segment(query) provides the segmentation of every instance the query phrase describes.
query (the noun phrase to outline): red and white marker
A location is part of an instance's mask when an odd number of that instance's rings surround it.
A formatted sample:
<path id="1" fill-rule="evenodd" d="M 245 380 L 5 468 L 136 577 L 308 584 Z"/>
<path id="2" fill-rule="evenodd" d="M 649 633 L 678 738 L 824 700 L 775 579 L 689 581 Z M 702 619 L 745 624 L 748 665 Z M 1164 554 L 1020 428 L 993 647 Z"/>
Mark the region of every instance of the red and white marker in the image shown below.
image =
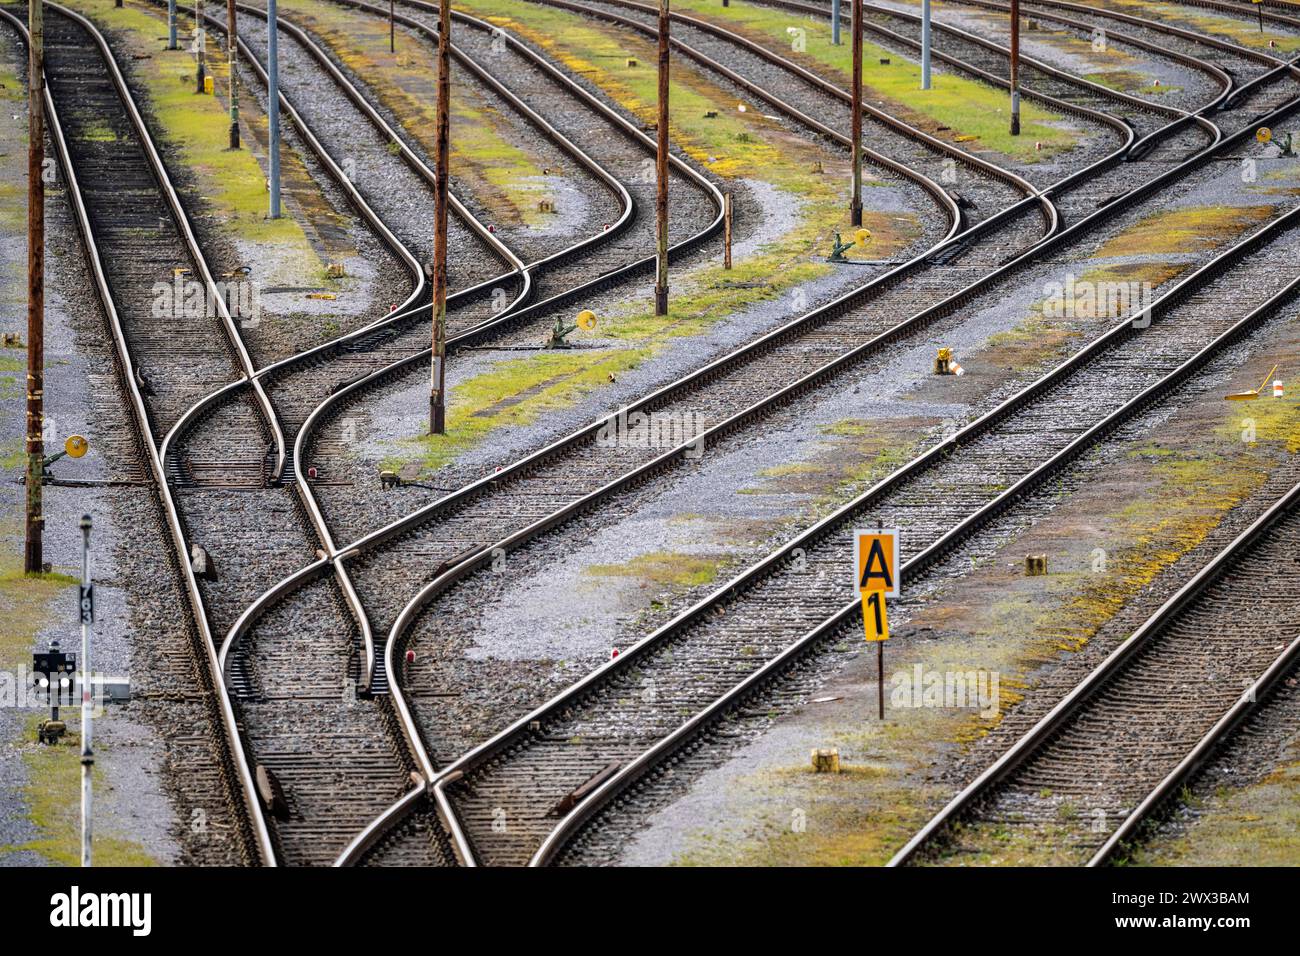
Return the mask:
<path id="1" fill-rule="evenodd" d="M 612 660 L 616 659 L 619 655 L 619 649 L 616 647 L 611 649 L 610 659 Z"/>
<path id="2" fill-rule="evenodd" d="M 1273 383 L 1273 398 L 1282 398 L 1284 395 L 1283 381 L 1279 379 L 1275 379 Z"/>
<path id="3" fill-rule="evenodd" d="M 318 475 L 317 468 L 314 466 L 308 468 L 307 473 L 308 478 L 313 480 L 317 478 Z"/>
<path id="4" fill-rule="evenodd" d="M 415 653 L 412 649 L 408 649 L 405 654 L 405 658 L 407 663 L 413 663 L 415 660 Z"/>

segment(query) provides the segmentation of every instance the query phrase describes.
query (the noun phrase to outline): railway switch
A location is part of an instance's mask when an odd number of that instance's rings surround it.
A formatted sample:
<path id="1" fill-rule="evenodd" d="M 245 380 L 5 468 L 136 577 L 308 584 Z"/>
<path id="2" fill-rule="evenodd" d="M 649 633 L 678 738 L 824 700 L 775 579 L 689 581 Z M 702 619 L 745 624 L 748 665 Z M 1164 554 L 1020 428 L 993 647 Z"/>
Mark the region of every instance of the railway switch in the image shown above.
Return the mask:
<path id="1" fill-rule="evenodd" d="M 844 242 L 839 232 L 834 233 L 834 240 L 831 253 L 827 261 L 834 262 L 847 262 L 843 253 L 854 246 L 853 242 Z"/>
<path id="2" fill-rule="evenodd" d="M 380 474 L 381 489 L 388 490 L 401 487 L 402 483 L 401 477 L 395 472 L 390 470 L 383 470 Z"/>
<path id="3" fill-rule="evenodd" d="M 1026 576 L 1042 576 L 1047 574 L 1047 556 L 1045 555 L 1027 555 L 1025 559 L 1025 572 Z"/>

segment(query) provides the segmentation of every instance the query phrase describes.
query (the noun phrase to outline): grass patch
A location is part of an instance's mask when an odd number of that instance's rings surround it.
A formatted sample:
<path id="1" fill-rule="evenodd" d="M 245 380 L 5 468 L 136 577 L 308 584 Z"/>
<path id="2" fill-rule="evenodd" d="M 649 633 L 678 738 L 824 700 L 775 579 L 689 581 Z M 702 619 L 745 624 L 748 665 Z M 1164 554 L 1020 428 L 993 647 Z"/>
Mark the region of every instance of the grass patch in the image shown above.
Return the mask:
<path id="1" fill-rule="evenodd" d="M 686 554 L 662 551 L 640 555 L 624 563 L 592 565 L 589 569 L 590 574 L 611 577 L 626 577 L 635 578 L 654 585 L 688 588 L 707 584 L 716 579 L 719 564 L 714 560 Z"/>
<path id="2" fill-rule="evenodd" d="M 1196 252 L 1214 248 L 1243 233 L 1253 225 L 1261 223 L 1273 215 L 1274 207 L 1267 205 L 1239 207 L 1216 205 L 1166 210 L 1152 214 L 1102 245 L 1094 257 L 1145 256 Z"/>
<path id="3" fill-rule="evenodd" d="M 424 474 L 438 469 L 459 454 L 479 444 L 494 428 L 529 424 L 546 411 L 574 403 L 593 390 L 608 382 L 609 376 L 636 367 L 649 353 L 643 349 L 620 350 L 547 351 L 522 359 L 504 360 L 495 364 L 492 370 L 462 383 L 451 391 L 445 435 L 422 435 L 397 441 L 383 467 L 396 468 L 411 460 L 419 463 Z"/>
<path id="4" fill-rule="evenodd" d="M 36 727 L 43 716 L 34 714 L 27 723 L 26 733 L 29 743 L 24 747 L 22 756 L 27 772 L 27 781 L 21 789 L 29 821 L 41 832 L 38 837 L 25 843 L 0 847 L 0 859 L 8 852 L 35 851 L 55 866 L 78 866 L 80 861 L 80 741 L 72 726 L 78 718 L 70 716 L 69 733 L 57 744 L 50 746 L 35 743 Z M 101 827 L 93 838 L 93 862 L 96 867 L 126 866 L 151 866 L 157 863 L 140 844 L 105 833 Z M 103 788 L 102 766 L 97 764 L 92 775 L 95 788 Z M 97 744 L 96 751 L 103 752 L 103 744 Z"/>
<path id="5" fill-rule="evenodd" d="M 433 155 L 436 124 L 436 58 L 432 40 L 398 26 L 395 52 L 389 53 L 388 24 L 381 18 L 349 8 L 314 0 L 289 0 L 279 8 L 296 22 L 322 38 L 344 64 L 363 77 L 380 102 L 396 115 L 403 130 L 418 141 L 429 155 Z M 453 65 L 451 102 L 451 162 L 456 175 L 505 221 L 537 224 L 550 216 L 537 210 L 537 202 L 552 192 L 544 178 L 564 175 L 562 171 L 551 170 L 545 175 L 536 156 L 516 144 L 521 129 L 536 137 L 531 127 L 514 126 L 469 79 L 466 72 Z"/>

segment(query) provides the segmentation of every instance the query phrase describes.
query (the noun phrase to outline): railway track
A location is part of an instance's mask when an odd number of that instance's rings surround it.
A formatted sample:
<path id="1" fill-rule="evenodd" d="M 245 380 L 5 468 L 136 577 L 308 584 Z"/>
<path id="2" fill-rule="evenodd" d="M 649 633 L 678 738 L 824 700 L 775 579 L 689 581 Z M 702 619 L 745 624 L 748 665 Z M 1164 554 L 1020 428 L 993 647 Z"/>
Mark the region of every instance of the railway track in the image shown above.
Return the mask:
<path id="1" fill-rule="evenodd" d="M 124 245 L 158 233 L 170 234 L 170 241 L 148 244 L 155 263 L 184 262 L 211 287 L 212 281 L 176 195 L 104 40 L 84 18 L 55 4 L 46 4 L 45 35 L 47 72 L 46 104 L 49 132 L 67 185 L 70 203 L 87 251 L 89 268 L 112 333 L 114 348 L 144 457 L 157 489 L 198 634 L 199 660 L 215 693 L 205 702 L 225 737 L 217 742 L 223 758 L 216 776 L 235 793 L 251 783 L 251 771 L 243 756 L 230 700 L 216 676 L 219 672 L 215 645 L 199 584 L 185 556 L 189 554 L 182 518 L 169 487 L 160 449 L 170 432 L 165 426 L 194 395 L 183 383 L 174 387 L 184 394 L 180 401 L 162 392 L 170 383 L 146 384 L 139 377 L 133 348 L 154 341 L 148 330 L 152 311 L 141 299 L 140 284 L 157 276 L 134 271 L 145 248 Z M 192 332 L 190 356 L 226 363 L 228 378 L 239 378 L 238 345 L 231 338 L 228 312 L 217 325 L 222 334 Z M 266 833 L 258 834 L 256 818 L 236 816 L 246 846 L 256 846 Z M 1 7 L 0 14 L 27 44 L 29 38 L 23 20 Z M 94 185 L 84 187 L 74 157 L 80 158 L 95 178 Z M 65 128 L 59 99 L 70 92 L 74 97 Z M 129 186 L 132 202 L 123 206 L 115 199 Z M 150 213 L 152 221 L 131 223 L 138 211 Z M 101 135 L 105 125 L 113 132 L 111 138 Z M 218 389 L 223 379 L 205 383 Z"/>
<path id="2" fill-rule="evenodd" d="M 485 545 L 479 550 L 464 557 L 459 566 L 446 570 L 404 609 L 389 639 L 390 654 L 413 620 L 418 617 L 424 604 L 432 600 L 450 587 L 490 561 L 492 552 L 498 548 L 509 550 L 517 546 L 530 535 L 527 529 L 517 535 L 499 540 L 494 546 Z M 596 492 L 547 518 L 539 519 L 532 529 L 533 533 L 551 526 L 569 515 L 607 497 L 609 493 L 627 487 L 625 479 L 610 483 L 608 488 Z M 683 450 L 679 449 L 662 455 L 651 464 L 629 473 L 629 478 L 639 478 L 673 460 Z M 367 846 L 364 838 L 355 844 L 347 860 L 351 862 L 364 856 Z M 715 434 L 710 432 L 709 441 L 715 440 Z M 383 831 L 380 825 L 372 833 Z"/>
<path id="3" fill-rule="evenodd" d="M 299 668 L 288 674 L 251 667 L 242 677 L 249 684 L 263 682 L 268 691 L 239 710 L 243 742 L 257 761 L 256 772 L 273 776 L 291 797 L 283 806 L 271 805 L 278 817 L 270 827 L 260 815 L 262 794 L 247 789 L 245 796 L 267 834 L 260 851 L 263 861 L 308 862 L 332 858 L 329 840 L 341 831 L 350 836 L 349 811 L 364 821 L 402 789 L 408 769 L 398 738 L 382 734 L 383 716 L 371 702 L 355 700 L 355 687 L 346 680 L 350 668 L 355 674 L 361 640 L 355 635 L 366 619 L 343 569 L 335 567 L 338 591 L 321 585 L 299 596 L 294 611 L 294 634 L 306 638 L 293 648 Z M 310 639 L 317 633 L 353 635 L 346 641 L 321 644 Z M 329 550 L 334 547 L 327 526 L 314 511 L 319 536 Z M 328 698 L 333 708 L 321 696 L 321 687 L 339 688 Z M 312 501 L 306 483 L 295 484 L 306 501 Z M 303 615 L 311 615 L 312 625 L 305 625 Z"/>
<path id="4" fill-rule="evenodd" d="M 1181 159 L 1215 143 L 1219 133 L 1205 113 L 1234 87 L 1232 78 L 1223 71 L 1197 64 L 1217 84 L 1219 94 L 1206 100 L 1195 113 L 1166 107 L 1070 75 L 1032 58 L 1021 57 L 1036 82 L 1024 89 L 1051 108 L 1122 124 L 1133 140 L 1131 147 L 1109 161 L 1110 176 L 1077 177 L 1053 184 L 1043 192 L 1050 196 L 1063 222 L 1074 222 L 1146 181 L 1156 164 Z M 822 90 L 833 89 L 842 101 L 846 96 L 836 85 L 842 78 L 823 76 L 781 55 L 770 46 L 727 31 L 721 14 L 709 20 L 678 13 L 673 15 L 678 46 L 692 56 L 710 55 L 743 63 L 749 74 L 765 76 L 774 87 L 782 76 L 793 75 Z M 935 58 L 994 85 L 1008 86 L 1001 73 L 1009 56 L 1005 48 L 962 31 L 947 27 L 944 46 L 960 54 L 938 51 Z M 653 12 L 647 5 L 623 0 L 578 3 L 544 0 L 549 5 L 558 5 L 644 30 L 650 29 Z M 919 48 L 920 42 L 867 20 L 863 29 L 904 52 Z M 806 15 L 824 13 L 813 5 L 776 0 L 766 5 Z M 639 19 L 613 14 L 611 10 L 634 11 Z M 1173 57 L 1184 65 L 1197 63 L 1190 57 Z M 1034 94 L 1039 84 L 1046 86 L 1051 94 Z"/>
<path id="5" fill-rule="evenodd" d="M 910 587 L 962 542 L 1002 515 L 1091 447 L 1174 389 L 1226 348 L 1286 306 L 1294 305 L 1300 281 L 1275 275 L 1300 225 L 1300 208 L 1266 227 L 1155 302 L 1149 329 L 1118 326 L 1061 368 L 954 437 L 949 450 L 926 475 L 910 465 L 859 499 L 742 574 L 586 679 L 445 769 L 435 788 L 444 817 L 460 821 L 453 828 L 461 853 L 472 853 L 485 863 L 553 863 L 589 823 L 679 753 L 691 751 L 725 714 L 762 707 L 769 690 L 811 650 L 860 627 L 860 602 L 846 602 L 841 569 L 847 529 L 880 521 L 903 528 L 903 577 Z M 1221 314 L 1224 293 L 1237 293 L 1248 313 Z M 505 834 L 489 824 L 503 810 L 512 823 Z M 568 794 L 578 794 L 570 810 L 561 803 Z"/>
<path id="6" fill-rule="evenodd" d="M 84 33 L 79 40 L 74 38 L 67 44 L 61 44 L 60 27 L 66 25 L 63 20 L 55 20 L 51 33 L 51 63 L 59 69 L 61 78 L 52 84 L 53 95 L 57 97 L 69 91 L 60 87 L 64 75 L 69 83 L 82 80 L 82 75 L 94 71 L 94 62 L 85 62 L 87 53 L 97 55 L 101 73 L 98 85 L 85 100 L 92 113 L 75 113 L 71 122 L 72 134 L 71 142 L 79 146 L 86 142 L 93 142 L 102 128 L 91 125 L 113 116 L 111 97 L 102 90 L 109 90 L 117 99 L 118 110 L 130 120 L 129 126 L 124 120 L 113 132 L 115 156 L 94 155 L 94 165 L 86 160 L 84 153 L 73 152 L 68 158 L 69 169 L 75 169 L 80 162 L 91 167 L 96 183 L 118 182 L 114 174 L 121 168 L 127 173 L 127 181 L 142 189 L 146 173 L 151 176 L 159 196 L 173 206 L 173 211 L 190 245 L 194 271 L 206 276 L 208 272 L 191 234 L 178 197 L 167 181 L 165 171 L 153 148 L 143 123 L 131 102 L 125 83 L 116 67 L 106 44 L 84 19 L 55 7 L 55 14 L 66 17 L 67 24 L 75 23 Z M 167 476 L 171 475 L 167 451 L 169 446 L 182 432 L 189 431 L 207 438 L 214 433 L 221 433 L 221 442 L 225 448 L 252 443 L 260 451 L 264 444 L 247 428 L 232 428 L 232 424 L 248 425 L 230 414 L 232 403 L 218 407 L 217 402 L 231 393 L 231 386 L 219 388 L 214 382 L 207 397 L 189 405 L 189 410 L 179 415 L 175 424 L 166 432 L 157 451 L 158 471 Z M 174 495 L 171 488 L 164 488 L 165 507 L 177 541 L 177 550 L 182 555 L 189 554 L 184 542 L 192 536 L 194 522 L 205 498 L 194 490 L 206 483 L 194 481 L 192 472 L 185 488 Z M 86 207 L 91 211 L 86 214 L 84 236 L 96 255 L 95 237 L 107 229 L 115 240 L 119 235 L 130 238 L 147 233 L 140 227 L 128 227 L 120 233 L 112 233 L 114 209 L 111 200 L 105 201 L 106 194 L 91 191 Z M 117 312 L 112 312 L 114 300 L 129 303 L 133 312 L 144 312 L 132 296 L 138 297 L 146 284 L 138 274 L 127 271 L 105 276 L 103 290 L 108 308 L 116 320 Z M 180 563 L 186 568 L 189 590 L 206 642 L 215 660 L 215 643 L 211 638 L 211 622 L 220 599 L 213 601 L 213 595 L 204 593 L 207 588 L 196 581 L 193 573 L 188 571 L 188 562 L 183 556 Z M 251 770 L 240 749 L 241 743 L 229 699 L 222 695 L 221 705 L 233 751 L 238 757 L 233 772 L 242 777 L 242 788 L 251 803 L 257 799 L 252 792 Z M 112 246 L 114 267 L 120 263 L 136 263 L 151 260 L 155 263 L 168 261 L 159 250 L 151 247 L 147 252 L 138 247 Z M 219 487 L 223 493 L 249 477 L 236 475 L 232 482 L 228 464 L 214 466 L 210 473 L 215 479 L 206 487 Z M 154 209 L 140 200 L 146 197 L 129 195 L 131 210 L 151 217 L 151 231 L 158 231 L 162 218 L 153 216 Z M 254 820 L 251 841 L 263 854 L 271 852 L 269 835 L 259 820 Z M 130 341 L 122 344 L 123 361 L 129 366 L 132 349 L 140 342 L 134 326 L 123 324 Z M 82 55 L 82 62 L 71 64 L 59 59 L 60 47 L 65 45 Z M 269 522 L 260 532 L 277 536 L 289 533 L 287 528 Z M 144 172 L 134 176 L 123 162 L 133 160 Z M 132 378 L 137 392 L 141 391 L 145 380 L 132 372 Z M 240 345 L 232 324 L 225 315 L 233 344 Z M 293 509 L 280 507 L 270 509 L 283 515 Z M 253 381 L 260 391 L 260 385 L 247 373 L 241 383 Z M 368 728 L 364 732 L 358 729 L 358 739 L 371 735 Z M 267 476 L 263 472 L 257 486 L 265 485 Z M 311 136 L 310 131 L 304 126 L 304 135 Z M 335 612 L 341 611 L 335 599 Z M 393 756 L 386 753 L 385 757 L 391 762 Z M 85 33 L 94 41 L 87 43 Z M 51 112 L 56 122 L 59 114 Z M 245 368 L 251 368 L 251 363 L 245 362 Z M 193 433 L 187 437 L 194 441 Z"/>
<path id="7" fill-rule="evenodd" d="M 1277 56 L 1237 44 L 1229 40 L 1187 29 L 1135 14 L 1059 0 L 1027 0 L 1021 15 L 1078 28 L 1085 32 L 1100 29 L 1109 34 L 1108 24 L 1121 23 L 1130 34 L 1203 61 L 1235 76 L 1240 82 L 1244 82 L 1279 64 L 1282 60 Z M 960 5 L 1009 13 L 1009 6 L 992 0 L 960 0 Z"/>
<path id="8" fill-rule="evenodd" d="M 1128 844 L 1228 740 L 1235 729 L 1264 703 L 1277 681 L 1291 672 L 1300 656 L 1300 638 L 1261 639 L 1261 633 L 1295 634 L 1300 625 L 1300 580 L 1292 570 L 1300 543 L 1300 486 L 1296 485 L 1205 566 L 1022 737 L 966 787 L 892 858 L 890 866 L 959 862 L 970 853 L 988 847 L 991 828 L 1015 840 L 1049 840 L 1091 867 L 1123 858 Z"/>

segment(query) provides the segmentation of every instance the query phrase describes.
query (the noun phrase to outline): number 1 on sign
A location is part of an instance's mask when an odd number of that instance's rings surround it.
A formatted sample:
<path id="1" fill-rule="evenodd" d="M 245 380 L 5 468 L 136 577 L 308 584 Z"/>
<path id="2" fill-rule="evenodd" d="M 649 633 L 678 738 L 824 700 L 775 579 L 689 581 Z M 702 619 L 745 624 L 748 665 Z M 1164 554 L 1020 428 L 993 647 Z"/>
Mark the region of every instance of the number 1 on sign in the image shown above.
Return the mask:
<path id="1" fill-rule="evenodd" d="M 883 591 L 874 590 L 862 593 L 864 629 L 866 642 L 887 641 L 889 637 L 886 600 Z"/>

